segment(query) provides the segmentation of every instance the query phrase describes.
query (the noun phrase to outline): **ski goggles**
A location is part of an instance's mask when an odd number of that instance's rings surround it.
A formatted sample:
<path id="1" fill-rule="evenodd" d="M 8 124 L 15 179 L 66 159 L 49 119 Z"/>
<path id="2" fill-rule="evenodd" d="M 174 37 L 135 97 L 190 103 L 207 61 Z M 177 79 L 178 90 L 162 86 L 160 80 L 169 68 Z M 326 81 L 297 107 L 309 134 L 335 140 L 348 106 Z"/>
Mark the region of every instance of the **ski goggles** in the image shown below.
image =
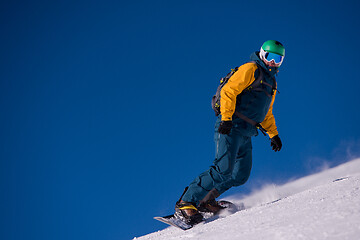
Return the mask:
<path id="1" fill-rule="evenodd" d="M 281 64 L 283 60 L 284 56 L 279 55 L 274 53 L 268 52 L 265 51 L 265 55 L 264 56 L 266 60 L 270 62 L 270 61 L 274 60 L 275 64 Z"/>

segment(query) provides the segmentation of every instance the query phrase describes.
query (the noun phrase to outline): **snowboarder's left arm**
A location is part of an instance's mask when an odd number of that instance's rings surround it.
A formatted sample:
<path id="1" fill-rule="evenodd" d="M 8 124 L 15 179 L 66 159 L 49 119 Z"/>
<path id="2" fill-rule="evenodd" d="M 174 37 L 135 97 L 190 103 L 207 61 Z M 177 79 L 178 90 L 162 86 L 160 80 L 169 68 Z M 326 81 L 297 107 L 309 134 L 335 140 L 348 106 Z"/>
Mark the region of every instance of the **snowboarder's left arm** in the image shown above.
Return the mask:
<path id="1" fill-rule="evenodd" d="M 272 100 L 267 114 L 264 120 L 261 124 L 264 129 L 266 130 L 270 138 L 274 137 L 274 136 L 278 135 L 277 127 L 276 125 L 274 116 L 272 110 L 273 112 L 273 104 L 275 100 L 276 92 L 276 90 L 273 96 L 272 95 Z"/>

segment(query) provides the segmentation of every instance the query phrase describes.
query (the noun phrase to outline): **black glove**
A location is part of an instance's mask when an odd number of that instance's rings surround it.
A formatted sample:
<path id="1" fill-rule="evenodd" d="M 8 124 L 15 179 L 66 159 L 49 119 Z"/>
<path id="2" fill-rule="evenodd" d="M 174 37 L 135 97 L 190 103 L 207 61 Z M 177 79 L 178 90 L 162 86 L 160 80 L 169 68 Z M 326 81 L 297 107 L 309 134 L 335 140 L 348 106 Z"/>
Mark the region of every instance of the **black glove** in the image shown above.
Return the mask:
<path id="1" fill-rule="evenodd" d="M 276 151 L 274 152 L 280 151 L 282 147 L 282 143 L 280 137 L 277 135 L 272 138 L 271 139 L 271 144 L 272 150 Z"/>
<path id="2" fill-rule="evenodd" d="M 221 121 L 219 128 L 218 127 L 218 132 L 221 134 L 229 135 L 232 128 L 232 121 Z"/>

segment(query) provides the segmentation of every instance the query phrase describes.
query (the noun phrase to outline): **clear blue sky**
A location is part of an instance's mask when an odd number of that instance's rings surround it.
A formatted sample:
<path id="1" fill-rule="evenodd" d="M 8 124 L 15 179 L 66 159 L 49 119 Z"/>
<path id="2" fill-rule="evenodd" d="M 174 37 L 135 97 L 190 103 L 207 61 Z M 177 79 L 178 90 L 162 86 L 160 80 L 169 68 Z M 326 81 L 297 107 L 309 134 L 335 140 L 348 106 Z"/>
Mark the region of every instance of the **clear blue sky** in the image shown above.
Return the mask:
<path id="1" fill-rule="evenodd" d="M 360 143 L 359 112 L 360 95 L 359 58 L 360 1 L 98 1 L 2 1 L 0 5 L 1 48 L 0 67 L 0 238 L 9 240 L 90 239 L 114 240 L 128 239 L 164 228 L 164 224 L 155 221 L 151 217 L 172 213 L 174 205 L 186 185 L 210 166 L 214 158 L 213 132 L 215 117 L 210 105 L 210 100 L 218 84 L 218 80 L 232 68 L 248 61 L 251 53 L 259 49 L 262 43 L 269 39 L 276 39 L 286 46 L 286 57 L 278 77 L 279 94 L 274 105 L 274 112 L 284 149 L 279 153 L 271 152 L 268 139 L 260 135 L 253 140 L 253 171 L 247 185 L 231 190 L 228 194 L 243 194 L 268 182 L 280 183 L 317 171 L 326 159 L 330 165 L 335 165 L 359 154 Z"/>

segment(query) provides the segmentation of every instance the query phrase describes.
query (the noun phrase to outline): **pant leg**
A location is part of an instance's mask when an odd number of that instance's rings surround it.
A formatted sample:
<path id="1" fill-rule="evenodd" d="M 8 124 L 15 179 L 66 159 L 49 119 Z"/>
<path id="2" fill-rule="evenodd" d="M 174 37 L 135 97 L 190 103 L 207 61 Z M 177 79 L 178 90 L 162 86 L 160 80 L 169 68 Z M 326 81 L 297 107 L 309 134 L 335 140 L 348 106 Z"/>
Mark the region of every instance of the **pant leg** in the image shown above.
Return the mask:
<path id="1" fill-rule="evenodd" d="M 241 143 L 238 149 L 232 172 L 232 175 L 230 179 L 221 183 L 220 184 L 215 186 L 219 193 L 221 194 L 230 188 L 235 186 L 239 186 L 245 184 L 248 179 L 249 178 L 252 166 L 252 146 L 251 137 L 249 137 L 241 136 Z"/>
<path id="2" fill-rule="evenodd" d="M 233 182 L 233 186 L 238 186 L 242 185 L 246 183 L 250 176 L 251 171 L 252 167 L 252 146 L 251 137 L 244 137 L 245 139 L 244 143 L 239 149 L 239 150 L 235 163 L 232 176 Z"/>
<path id="3" fill-rule="evenodd" d="M 248 167 L 242 167 L 245 162 L 249 160 L 248 150 L 245 155 L 248 157 L 242 158 L 241 150 L 248 148 L 248 142 L 249 138 L 251 147 L 251 138 L 240 135 L 235 131 L 233 131 L 228 135 L 219 134 L 216 127 L 215 135 L 216 157 L 212 166 L 206 171 L 201 174 L 190 184 L 188 189 L 182 199 L 187 202 L 192 202 L 197 204 L 205 197 L 208 192 L 214 188 L 216 188 L 220 194 L 226 191 L 231 187 L 237 185 L 240 181 L 237 179 L 241 179 L 241 173 L 234 174 L 234 168 L 241 171 L 244 169 L 248 170 Z M 243 178 L 248 179 L 248 175 Z M 250 162 L 251 160 L 251 154 L 250 156 Z M 250 164 L 250 170 L 251 168 L 251 162 Z"/>

